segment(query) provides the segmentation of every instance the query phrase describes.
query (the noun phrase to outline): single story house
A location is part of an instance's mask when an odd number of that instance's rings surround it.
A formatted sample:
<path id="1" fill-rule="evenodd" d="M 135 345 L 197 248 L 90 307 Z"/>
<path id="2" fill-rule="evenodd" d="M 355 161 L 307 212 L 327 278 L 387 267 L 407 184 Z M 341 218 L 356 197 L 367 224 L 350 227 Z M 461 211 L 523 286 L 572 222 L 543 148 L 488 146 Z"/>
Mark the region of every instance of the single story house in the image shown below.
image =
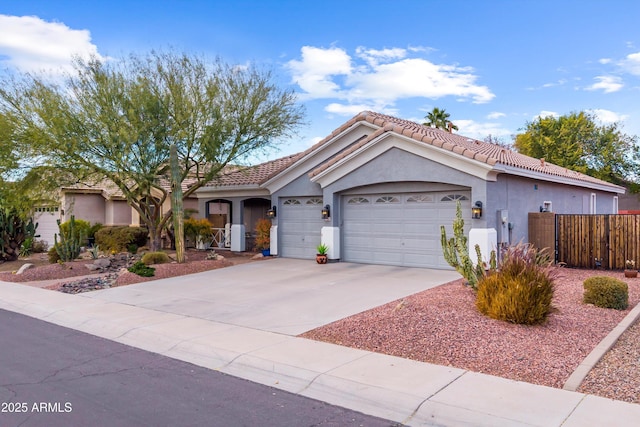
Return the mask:
<path id="1" fill-rule="evenodd" d="M 39 239 L 46 241 L 51 248 L 54 243 L 54 235 L 59 233 L 57 222 L 58 218 L 61 222 L 68 221 L 72 215 L 77 219 L 81 219 L 93 224 L 99 223 L 106 226 L 140 226 L 139 214 L 129 205 L 120 189 L 110 181 L 104 180 L 94 184 L 80 183 L 60 188 L 60 206 L 42 206 L 35 209 L 34 221 L 38 223 L 37 234 L 41 235 Z M 184 201 L 184 208 L 197 213 L 198 201 L 196 197 L 191 197 Z M 167 198 L 161 207 L 161 214 L 170 209 L 171 198 Z M 170 182 L 163 180 L 160 184 L 164 190 L 170 191 Z M 184 191 L 189 184 L 189 180 L 183 184 Z"/>
<path id="2" fill-rule="evenodd" d="M 625 192 L 624 188 L 544 161 L 519 154 L 502 147 L 382 114 L 366 111 L 355 116 L 306 151 L 251 167 L 230 172 L 196 191 L 199 211 L 219 227 L 225 226 L 230 232 L 226 234 L 231 251 L 247 250 L 248 239 L 258 218 L 272 217 L 271 253 L 283 257 L 312 259 L 320 242 L 329 245 L 329 259 L 353 262 L 450 269 L 441 254 L 439 226 L 444 225 L 451 235 L 457 202 L 461 205 L 470 246 L 479 244 L 484 254 L 499 245 L 528 240 L 528 212 L 587 213 L 609 214 L 618 212 L 618 197 Z"/>

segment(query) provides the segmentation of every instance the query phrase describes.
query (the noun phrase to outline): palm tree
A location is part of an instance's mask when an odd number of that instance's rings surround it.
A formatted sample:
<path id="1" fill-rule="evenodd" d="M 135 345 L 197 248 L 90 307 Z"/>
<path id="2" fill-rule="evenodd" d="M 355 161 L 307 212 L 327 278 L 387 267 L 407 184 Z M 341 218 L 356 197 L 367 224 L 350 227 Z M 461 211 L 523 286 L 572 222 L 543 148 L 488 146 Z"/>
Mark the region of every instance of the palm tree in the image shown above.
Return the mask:
<path id="1" fill-rule="evenodd" d="M 450 132 L 453 130 L 458 130 L 458 127 L 449 120 L 450 114 L 444 109 L 439 109 L 438 107 L 434 107 L 432 111 L 428 113 L 425 117 L 427 121 L 423 123 L 423 125 L 440 129 L 447 130 Z"/>

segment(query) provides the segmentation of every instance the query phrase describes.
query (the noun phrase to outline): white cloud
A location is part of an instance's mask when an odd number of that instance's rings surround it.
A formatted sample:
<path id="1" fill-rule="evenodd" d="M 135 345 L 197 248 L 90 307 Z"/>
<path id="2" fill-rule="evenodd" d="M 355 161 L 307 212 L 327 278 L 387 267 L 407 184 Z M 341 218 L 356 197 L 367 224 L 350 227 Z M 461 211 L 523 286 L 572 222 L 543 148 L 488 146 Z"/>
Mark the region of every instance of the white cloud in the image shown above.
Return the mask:
<path id="1" fill-rule="evenodd" d="M 293 81 L 298 84 L 305 93 L 303 97 L 308 99 L 327 98 L 344 98 L 345 94 L 341 94 L 342 89 L 333 79 L 335 76 L 348 75 L 352 72 L 351 59 L 344 50 L 337 48 L 324 49 L 309 46 L 305 46 L 301 48 L 302 56 L 302 61 L 292 60 L 287 63 L 287 67 L 292 73 Z"/>
<path id="2" fill-rule="evenodd" d="M 89 30 L 74 30 L 62 23 L 56 22 L 47 22 L 35 16 L 12 16 L 0 14 L 0 57 L 4 65 L 28 72 L 36 72 L 45 71 L 51 73 L 57 73 L 71 70 L 71 59 L 75 55 L 85 58 L 93 55 L 99 58 L 97 47 L 92 43 Z"/>
<path id="3" fill-rule="evenodd" d="M 605 65 L 603 64 L 608 64 L 612 62 L 612 59 L 608 58 L 602 58 L 598 60 L 599 63 Z"/>
<path id="4" fill-rule="evenodd" d="M 401 99 L 420 97 L 435 99 L 448 96 L 452 96 L 475 103 L 485 103 L 491 101 L 495 96 L 487 86 L 477 85 L 473 68 L 447 64 L 435 64 L 423 58 L 409 56 L 422 51 L 415 48 L 408 49 L 394 48 L 378 50 L 359 47 L 353 57 L 342 49 L 333 47 L 328 49 L 306 46 L 301 49 L 302 59 L 289 61 L 285 67 L 291 72 L 293 80 L 302 88 L 302 99 L 336 99 L 345 100 L 345 105 L 335 104 L 330 107 L 333 111 L 342 110 L 345 115 L 356 109 L 349 106 L 364 105 L 376 106 L 377 111 L 393 110 L 397 101 Z"/>
<path id="5" fill-rule="evenodd" d="M 619 62 L 618 65 L 625 71 L 631 74 L 636 75 L 640 75 L 640 52 L 627 55 L 626 58 Z"/>
<path id="6" fill-rule="evenodd" d="M 619 114 L 610 110 L 600 109 L 591 109 L 586 111 L 596 116 L 597 119 L 604 124 L 610 124 L 616 122 L 620 122 L 625 120 L 630 116 Z"/>
<path id="7" fill-rule="evenodd" d="M 493 119 L 497 119 L 503 117 L 507 116 L 506 115 L 505 113 L 497 112 L 491 112 L 491 113 L 487 115 L 487 118 L 491 120 Z"/>
<path id="8" fill-rule="evenodd" d="M 538 115 L 534 116 L 532 120 L 543 119 L 549 117 L 557 118 L 561 116 L 560 115 L 559 113 L 550 111 L 542 110 Z"/>
<path id="9" fill-rule="evenodd" d="M 593 91 L 598 90 L 602 90 L 606 93 L 612 93 L 618 91 L 624 86 L 620 77 L 614 76 L 596 76 L 594 79 L 598 81 L 592 85 L 587 87 L 586 90 L 590 90 Z"/>
<path id="10" fill-rule="evenodd" d="M 455 133 L 468 137 L 482 140 L 489 135 L 499 138 L 505 139 L 509 139 L 513 132 L 510 130 L 503 127 L 497 123 L 480 123 L 473 120 L 455 120 L 454 123 L 460 129 Z"/>

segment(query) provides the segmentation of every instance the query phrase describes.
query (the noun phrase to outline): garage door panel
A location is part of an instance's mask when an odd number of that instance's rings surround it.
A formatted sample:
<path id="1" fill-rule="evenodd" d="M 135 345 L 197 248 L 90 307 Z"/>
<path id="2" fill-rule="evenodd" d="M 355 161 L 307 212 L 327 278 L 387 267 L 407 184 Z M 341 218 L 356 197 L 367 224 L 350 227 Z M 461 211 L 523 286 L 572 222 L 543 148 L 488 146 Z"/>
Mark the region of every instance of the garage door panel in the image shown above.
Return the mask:
<path id="1" fill-rule="evenodd" d="M 447 232 L 451 234 L 452 223 L 455 218 L 457 200 L 461 202 L 465 223 L 470 224 L 470 192 L 461 192 L 405 193 L 389 195 L 350 195 L 344 197 L 343 228 L 343 257 L 345 261 L 418 267 L 451 268 L 443 259 L 440 246 L 440 226 L 445 225 Z M 350 204 L 349 200 L 359 200 L 361 204 Z M 369 203 L 361 203 L 367 199 Z"/>
<path id="2" fill-rule="evenodd" d="M 284 200 L 278 213 L 279 242 L 280 241 L 279 253 L 281 257 L 313 259 L 316 253 L 316 248 L 321 242 L 321 230 L 325 223 L 321 216 L 321 212 L 322 200 L 319 198 L 307 197 L 294 197 Z"/>

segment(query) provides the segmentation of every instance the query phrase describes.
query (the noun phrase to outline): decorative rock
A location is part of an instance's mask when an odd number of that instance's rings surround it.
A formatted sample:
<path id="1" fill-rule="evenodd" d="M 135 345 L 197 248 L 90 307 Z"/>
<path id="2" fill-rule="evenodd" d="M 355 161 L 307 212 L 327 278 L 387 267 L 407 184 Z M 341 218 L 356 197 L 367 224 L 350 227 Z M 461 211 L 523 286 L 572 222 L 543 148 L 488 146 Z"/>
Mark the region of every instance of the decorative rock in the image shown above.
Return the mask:
<path id="1" fill-rule="evenodd" d="M 99 267 L 100 268 L 107 268 L 111 266 L 111 262 L 109 259 L 105 258 L 101 258 L 94 260 L 93 264 Z"/>
<path id="2" fill-rule="evenodd" d="M 100 265 L 92 264 L 85 264 L 85 266 L 88 270 L 93 271 L 102 270 L 102 267 L 98 266 Z"/>
<path id="3" fill-rule="evenodd" d="M 31 263 L 26 263 L 22 265 L 16 273 L 18 275 L 22 274 L 28 269 L 35 267 L 35 265 Z"/>
<path id="4" fill-rule="evenodd" d="M 257 254 L 253 256 L 252 255 L 252 259 L 259 259 L 264 258 L 264 255 L 261 253 L 259 253 Z"/>

